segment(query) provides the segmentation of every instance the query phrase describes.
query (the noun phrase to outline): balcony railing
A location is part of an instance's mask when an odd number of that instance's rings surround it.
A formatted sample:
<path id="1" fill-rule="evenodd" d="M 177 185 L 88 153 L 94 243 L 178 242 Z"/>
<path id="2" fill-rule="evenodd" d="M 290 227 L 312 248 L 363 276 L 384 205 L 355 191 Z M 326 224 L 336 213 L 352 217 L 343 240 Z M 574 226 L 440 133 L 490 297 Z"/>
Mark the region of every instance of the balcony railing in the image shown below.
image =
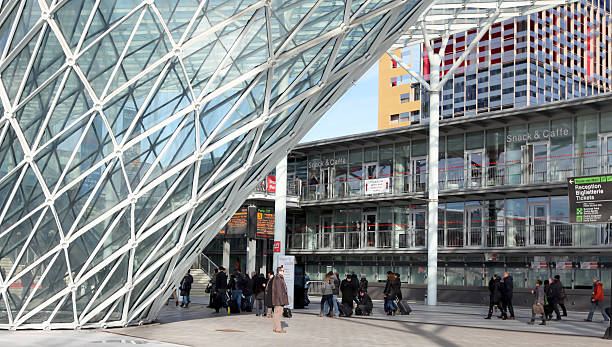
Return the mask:
<path id="1" fill-rule="evenodd" d="M 547 158 L 536 159 L 532 162 L 523 163 L 519 160 L 481 165 L 462 166 L 440 169 L 439 174 L 439 188 L 443 191 L 486 188 L 517 185 L 556 183 L 565 183 L 568 177 L 586 175 L 612 173 L 612 155 L 608 161 L 608 156 L 575 156 L 573 157 Z M 338 199 L 357 197 L 395 195 L 411 193 L 422 193 L 427 191 L 428 171 L 419 171 L 414 173 L 391 174 L 383 177 L 389 179 L 389 186 L 387 190 L 373 194 L 367 193 L 365 187 L 368 180 L 364 178 L 354 178 L 344 179 L 327 183 L 303 184 L 300 190 L 296 184 L 294 192 L 300 195 L 303 201 Z"/>
<path id="2" fill-rule="evenodd" d="M 587 226 L 559 223 L 557 224 L 526 225 L 487 226 L 479 227 L 442 228 L 438 229 L 438 244 L 440 249 L 469 248 L 512 248 L 535 247 L 594 247 L 612 245 L 612 225 L 591 225 Z M 427 229 L 416 229 L 375 231 L 334 232 L 312 233 L 293 233 L 287 235 L 287 241 L 288 249 L 299 250 L 331 250 L 412 249 L 426 249 Z"/>

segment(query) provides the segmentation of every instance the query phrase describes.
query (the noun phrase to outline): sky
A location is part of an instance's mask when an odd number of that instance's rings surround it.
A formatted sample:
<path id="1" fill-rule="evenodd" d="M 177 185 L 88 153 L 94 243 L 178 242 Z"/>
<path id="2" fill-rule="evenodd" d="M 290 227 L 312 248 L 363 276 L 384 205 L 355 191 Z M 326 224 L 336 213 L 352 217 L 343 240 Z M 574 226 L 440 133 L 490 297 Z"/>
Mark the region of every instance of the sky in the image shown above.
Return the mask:
<path id="1" fill-rule="evenodd" d="M 372 67 L 358 80 L 356 84 L 345 93 L 315 125 L 304 137 L 300 142 L 301 143 L 358 133 L 377 130 L 378 124 L 378 61 L 376 61 Z"/>

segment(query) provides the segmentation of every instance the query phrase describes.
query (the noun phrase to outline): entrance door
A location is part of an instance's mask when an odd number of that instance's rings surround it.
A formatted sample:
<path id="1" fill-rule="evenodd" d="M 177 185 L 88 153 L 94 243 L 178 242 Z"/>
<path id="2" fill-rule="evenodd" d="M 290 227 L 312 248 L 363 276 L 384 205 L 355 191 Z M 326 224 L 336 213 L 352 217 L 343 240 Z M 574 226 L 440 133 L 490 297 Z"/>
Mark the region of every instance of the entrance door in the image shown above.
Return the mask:
<path id="1" fill-rule="evenodd" d="M 484 243 L 482 243 L 484 231 L 483 225 L 483 210 L 482 206 L 466 206 L 466 229 L 467 237 L 465 238 L 468 246 L 480 246 Z"/>
<path id="2" fill-rule="evenodd" d="M 332 192 L 333 190 L 332 183 L 334 175 L 334 171 L 332 167 L 320 168 L 320 194 L 322 199 L 332 198 Z"/>
<path id="3" fill-rule="evenodd" d="M 467 187 L 479 187 L 483 186 L 484 170 L 484 154 L 483 150 L 474 150 L 466 153 L 466 167 L 468 171 L 466 175 L 467 183 Z"/>
<path id="4" fill-rule="evenodd" d="M 411 161 L 411 171 L 412 175 L 411 184 L 411 192 L 422 192 L 426 191 L 427 187 L 427 157 L 414 157 Z"/>
<path id="5" fill-rule="evenodd" d="M 367 248 L 374 247 L 376 246 L 377 215 L 376 212 L 368 212 L 363 214 L 363 220 L 362 224 L 363 238 L 364 242 L 361 243 Z"/>
<path id="6" fill-rule="evenodd" d="M 331 249 L 332 221 L 332 215 L 323 215 L 319 218 L 321 218 L 320 228 L 318 238 L 318 249 Z"/>
<path id="7" fill-rule="evenodd" d="M 378 178 L 377 177 L 378 171 L 378 163 L 364 163 L 363 166 L 363 171 L 365 176 L 364 178 L 365 180 Z"/>
<path id="8" fill-rule="evenodd" d="M 529 244 L 533 246 L 543 246 L 548 245 L 549 234 L 549 213 L 548 204 L 543 202 L 528 203 L 528 222 Z"/>
<path id="9" fill-rule="evenodd" d="M 612 173 L 612 134 L 605 134 L 600 136 L 600 174 Z"/>

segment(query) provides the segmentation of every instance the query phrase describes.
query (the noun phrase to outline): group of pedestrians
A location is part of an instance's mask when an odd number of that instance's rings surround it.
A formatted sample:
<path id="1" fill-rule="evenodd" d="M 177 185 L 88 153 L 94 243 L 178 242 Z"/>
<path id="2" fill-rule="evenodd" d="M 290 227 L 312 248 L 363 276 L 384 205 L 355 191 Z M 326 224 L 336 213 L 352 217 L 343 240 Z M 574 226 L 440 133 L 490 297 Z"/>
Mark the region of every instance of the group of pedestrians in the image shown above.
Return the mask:
<path id="1" fill-rule="evenodd" d="M 256 316 L 259 316 L 273 319 L 273 331 L 279 333 L 287 332 L 282 328 L 280 319 L 283 314 L 284 306 L 289 304 L 286 284 L 284 280 L 284 269 L 281 267 L 277 268 L 277 275 L 269 271 L 266 276 L 252 272 L 251 277 L 247 274 L 242 274 L 240 270 L 235 270 L 228 280 L 227 271 L 224 267 L 220 267 L 214 270 L 214 275 L 209 283 L 210 299 L 210 303 L 208 307 L 214 309 L 217 314 L 223 308 L 228 314 L 239 313 L 244 311 L 251 312 L 255 308 Z"/>
<path id="2" fill-rule="evenodd" d="M 508 272 L 504 272 L 503 279 L 497 274 L 493 275 L 488 284 L 488 287 L 490 295 L 489 309 L 488 314 L 484 319 L 491 319 L 494 309 L 500 309 L 500 316 L 497 318 L 514 320 L 515 318 L 512 300 L 514 287 L 512 278 Z M 509 310 L 510 316 L 507 315 Z"/>
<path id="3" fill-rule="evenodd" d="M 351 316 L 354 309 L 356 315 L 370 315 L 372 312 L 373 304 L 369 295 L 367 294 L 368 282 L 364 275 L 360 281 L 354 272 L 346 275 L 345 279 L 340 281 L 338 272 L 335 273 L 330 271 L 323 280 L 321 286 L 321 292 L 322 296 L 320 306 L 320 317 L 327 316 L 334 318 L 339 318 L 341 311 L 344 316 Z M 342 293 L 342 300 L 341 305 L 338 301 L 339 294 Z"/>

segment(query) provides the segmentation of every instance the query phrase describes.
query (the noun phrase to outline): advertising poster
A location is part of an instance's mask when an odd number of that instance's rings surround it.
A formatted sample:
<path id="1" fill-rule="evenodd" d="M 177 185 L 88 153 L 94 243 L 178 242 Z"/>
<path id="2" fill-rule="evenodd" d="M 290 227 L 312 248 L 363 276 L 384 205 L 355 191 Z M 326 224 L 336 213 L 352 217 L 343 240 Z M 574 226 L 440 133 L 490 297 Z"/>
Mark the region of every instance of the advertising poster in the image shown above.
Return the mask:
<path id="1" fill-rule="evenodd" d="M 278 266 L 282 266 L 284 270 L 284 279 L 286 283 L 288 293 L 289 305 L 290 310 L 294 308 L 294 288 L 295 276 L 294 278 L 295 272 L 295 256 L 278 256 Z"/>

